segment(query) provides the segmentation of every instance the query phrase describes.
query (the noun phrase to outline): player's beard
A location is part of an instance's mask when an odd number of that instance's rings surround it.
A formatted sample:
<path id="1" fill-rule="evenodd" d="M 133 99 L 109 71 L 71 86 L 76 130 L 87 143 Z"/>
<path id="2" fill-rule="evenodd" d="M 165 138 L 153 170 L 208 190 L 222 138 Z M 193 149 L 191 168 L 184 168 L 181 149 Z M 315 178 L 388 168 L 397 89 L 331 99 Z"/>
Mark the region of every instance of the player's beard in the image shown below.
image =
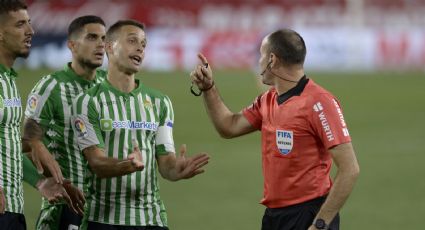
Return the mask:
<path id="1" fill-rule="evenodd" d="M 81 67 L 82 66 L 83 68 L 94 69 L 95 69 L 101 66 L 103 64 L 94 63 L 88 59 L 84 58 L 79 58 L 78 61 Z"/>
<path id="2" fill-rule="evenodd" d="M 25 58 L 25 59 L 29 56 L 30 52 L 30 50 L 23 52 L 19 52 L 15 53 L 16 58 L 21 57 L 21 58 Z"/>

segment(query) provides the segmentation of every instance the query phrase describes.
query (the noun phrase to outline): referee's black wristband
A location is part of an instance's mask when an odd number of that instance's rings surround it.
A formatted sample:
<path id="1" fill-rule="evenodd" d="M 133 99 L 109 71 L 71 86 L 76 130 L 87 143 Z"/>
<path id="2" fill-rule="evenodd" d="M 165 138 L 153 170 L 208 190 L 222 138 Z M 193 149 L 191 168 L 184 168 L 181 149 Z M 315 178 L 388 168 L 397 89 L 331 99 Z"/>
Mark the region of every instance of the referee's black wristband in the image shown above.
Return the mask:
<path id="1" fill-rule="evenodd" d="M 211 90 L 213 86 L 214 88 L 215 83 L 216 82 L 212 81 L 211 85 L 205 89 L 199 89 L 200 91 L 205 92 L 210 90 L 210 88 Z"/>
<path id="2" fill-rule="evenodd" d="M 191 86 L 190 89 L 191 93 L 195 96 L 197 96 L 197 97 L 202 95 L 202 91 L 203 92 L 207 91 L 213 88 L 215 84 L 213 80 L 211 84 L 209 87 L 208 87 L 204 89 L 202 89 L 198 88 L 199 92 L 196 92 L 193 87 L 194 87 L 193 83 L 193 81 Z"/>

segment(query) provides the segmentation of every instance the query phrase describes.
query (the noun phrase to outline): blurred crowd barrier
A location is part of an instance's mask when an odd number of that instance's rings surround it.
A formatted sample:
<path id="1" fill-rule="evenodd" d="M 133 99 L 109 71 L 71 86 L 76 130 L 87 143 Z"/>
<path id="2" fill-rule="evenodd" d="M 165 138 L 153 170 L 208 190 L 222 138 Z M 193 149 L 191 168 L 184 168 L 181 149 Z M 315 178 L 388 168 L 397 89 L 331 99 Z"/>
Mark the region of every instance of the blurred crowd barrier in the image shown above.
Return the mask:
<path id="1" fill-rule="evenodd" d="M 34 0 L 30 2 L 29 12 L 36 32 L 30 57 L 21 64 L 31 68 L 49 67 L 60 68 L 70 59 L 70 53 L 66 46 L 66 31 L 69 23 L 76 17 L 88 14 L 100 15 L 109 25 L 120 19 L 132 18 L 144 22 L 147 26 L 148 45 L 143 66 L 148 69 L 160 70 L 191 69 L 197 62 L 196 53 L 201 52 L 207 56 L 214 67 L 226 69 L 255 68 L 257 64 L 260 43 L 263 36 L 279 28 L 292 28 L 299 32 L 305 39 L 308 51 L 306 63 L 306 69 L 322 71 L 366 71 L 386 69 L 425 69 L 425 0 L 297 0 L 137 0 L 133 1 L 127 0 L 58 0 L 52 1 Z"/>

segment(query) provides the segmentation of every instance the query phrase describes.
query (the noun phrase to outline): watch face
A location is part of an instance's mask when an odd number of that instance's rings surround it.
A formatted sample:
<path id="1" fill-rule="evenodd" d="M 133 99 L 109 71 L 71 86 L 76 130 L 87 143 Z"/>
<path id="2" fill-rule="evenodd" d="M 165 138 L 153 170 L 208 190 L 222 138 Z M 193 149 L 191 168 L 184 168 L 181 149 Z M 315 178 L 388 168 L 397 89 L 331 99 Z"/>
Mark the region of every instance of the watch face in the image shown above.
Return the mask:
<path id="1" fill-rule="evenodd" d="M 315 223 L 315 227 L 318 229 L 326 229 L 326 224 L 324 220 L 322 219 L 317 219 Z"/>

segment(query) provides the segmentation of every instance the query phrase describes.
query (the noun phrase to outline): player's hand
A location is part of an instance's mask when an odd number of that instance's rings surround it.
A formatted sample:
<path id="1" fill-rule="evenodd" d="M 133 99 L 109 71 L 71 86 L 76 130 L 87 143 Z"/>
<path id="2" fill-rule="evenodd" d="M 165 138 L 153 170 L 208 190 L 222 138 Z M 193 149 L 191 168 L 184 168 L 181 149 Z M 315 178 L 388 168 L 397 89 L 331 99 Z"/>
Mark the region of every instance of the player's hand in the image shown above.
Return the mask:
<path id="1" fill-rule="evenodd" d="M 37 142 L 39 143 L 34 143 L 32 144 L 32 148 L 29 156 L 33 162 L 36 167 L 39 174 L 43 174 L 44 171 L 43 166 L 48 170 L 47 175 L 51 175 L 55 180 L 57 184 L 58 183 L 62 184 L 64 179 L 59 165 L 51 153 L 50 153 L 42 142 Z"/>
<path id="2" fill-rule="evenodd" d="M 51 204 L 64 200 L 72 210 L 76 213 L 78 213 L 77 209 L 74 205 L 70 197 L 62 184 L 58 184 L 52 177 L 47 177 L 49 178 L 44 178 L 38 181 L 36 186 L 38 190 L 44 198 L 46 198 Z"/>
<path id="3" fill-rule="evenodd" d="M 5 212 L 6 206 L 6 202 L 4 192 L 1 186 L 0 189 L 0 214 L 4 214 Z"/>
<path id="4" fill-rule="evenodd" d="M 66 191 L 75 207 L 77 212 L 80 216 L 83 216 L 84 214 L 84 210 L 85 198 L 83 192 L 78 188 L 73 185 L 70 180 L 65 179 L 63 185 Z"/>
<path id="5" fill-rule="evenodd" d="M 130 154 L 129 154 L 127 159 L 131 161 L 132 166 L 134 169 L 134 171 L 141 171 L 144 169 L 144 165 L 142 157 L 142 154 L 139 148 L 137 140 L 133 139 L 132 141 L 133 147 L 133 152 Z"/>
<path id="6" fill-rule="evenodd" d="M 199 53 L 198 57 L 202 64 L 198 64 L 195 68 L 190 74 L 190 75 L 192 82 L 196 84 L 198 88 L 202 91 L 205 91 L 211 88 L 214 84 L 212 70 L 206 58 L 203 54 Z"/>
<path id="7" fill-rule="evenodd" d="M 177 157 L 176 162 L 176 170 L 177 178 L 182 179 L 188 179 L 193 177 L 199 174 L 204 173 L 205 170 L 202 167 L 208 164 L 209 158 L 209 157 L 206 153 L 202 153 L 196 154 L 190 157 L 186 156 L 187 149 L 185 144 L 183 144 L 180 148 L 180 155 Z"/>

